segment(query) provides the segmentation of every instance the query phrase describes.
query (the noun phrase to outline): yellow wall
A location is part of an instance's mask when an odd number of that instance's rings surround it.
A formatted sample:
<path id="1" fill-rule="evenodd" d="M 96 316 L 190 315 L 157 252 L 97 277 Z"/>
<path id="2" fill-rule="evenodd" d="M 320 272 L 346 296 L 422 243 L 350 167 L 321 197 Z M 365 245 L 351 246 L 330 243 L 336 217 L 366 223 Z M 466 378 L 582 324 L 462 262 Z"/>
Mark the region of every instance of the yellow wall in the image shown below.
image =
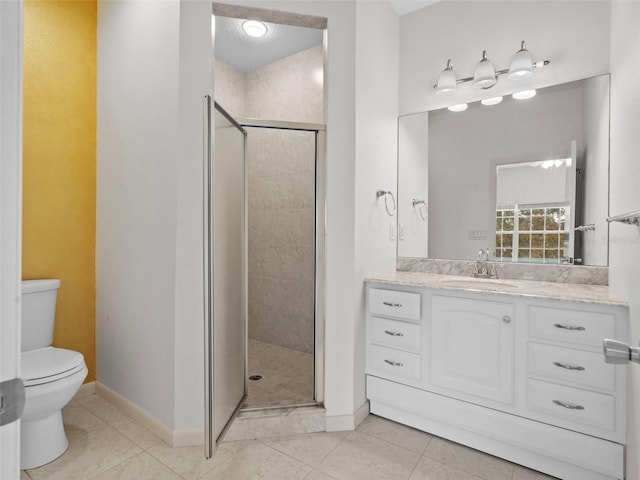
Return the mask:
<path id="1" fill-rule="evenodd" d="M 24 124 L 23 203 L 23 279 L 58 278 L 62 281 L 58 296 L 54 346 L 81 351 L 90 370 L 86 382 L 95 380 L 95 249 L 96 185 L 96 129 L 97 3 L 93 1 L 26 0 L 24 17 Z"/>

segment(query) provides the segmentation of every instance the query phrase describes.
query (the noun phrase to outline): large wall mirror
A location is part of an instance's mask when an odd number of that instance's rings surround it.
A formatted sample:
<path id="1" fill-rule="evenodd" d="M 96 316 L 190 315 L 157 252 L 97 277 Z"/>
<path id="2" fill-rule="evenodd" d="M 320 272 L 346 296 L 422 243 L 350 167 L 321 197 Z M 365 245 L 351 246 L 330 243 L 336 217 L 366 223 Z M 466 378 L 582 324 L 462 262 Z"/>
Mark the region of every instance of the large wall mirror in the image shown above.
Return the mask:
<path id="1" fill-rule="evenodd" d="M 471 103 L 465 111 L 455 112 L 445 109 L 407 115 L 399 118 L 398 179 L 398 256 L 449 259 L 475 259 L 479 250 L 489 248 L 492 260 L 507 262 L 606 266 L 608 262 L 609 168 L 609 74 L 539 89 L 532 98 L 518 100 L 510 96 L 493 105 Z"/>

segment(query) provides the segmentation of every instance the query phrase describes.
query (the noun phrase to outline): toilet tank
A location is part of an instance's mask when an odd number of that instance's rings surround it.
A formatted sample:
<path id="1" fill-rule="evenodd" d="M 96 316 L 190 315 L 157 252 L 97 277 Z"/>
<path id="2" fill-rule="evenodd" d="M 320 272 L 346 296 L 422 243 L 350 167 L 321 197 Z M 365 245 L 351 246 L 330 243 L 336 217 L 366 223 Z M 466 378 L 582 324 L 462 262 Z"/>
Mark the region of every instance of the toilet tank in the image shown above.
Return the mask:
<path id="1" fill-rule="evenodd" d="M 22 281 L 21 295 L 22 301 L 21 305 L 22 335 L 21 351 L 27 351 L 46 347 L 52 345 L 55 320 L 57 293 L 61 281 L 57 279 L 42 279 L 40 280 L 26 280 Z"/>

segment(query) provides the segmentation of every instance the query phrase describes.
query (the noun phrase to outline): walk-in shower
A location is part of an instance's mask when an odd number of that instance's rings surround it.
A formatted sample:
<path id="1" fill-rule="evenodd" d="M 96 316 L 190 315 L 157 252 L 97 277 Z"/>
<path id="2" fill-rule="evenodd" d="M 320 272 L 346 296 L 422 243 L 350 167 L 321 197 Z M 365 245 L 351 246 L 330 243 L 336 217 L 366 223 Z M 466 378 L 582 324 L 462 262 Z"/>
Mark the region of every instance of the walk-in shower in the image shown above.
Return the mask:
<path id="1" fill-rule="evenodd" d="M 207 361 L 207 407 L 210 454 L 237 406 L 244 410 L 271 410 L 280 407 L 323 405 L 324 355 L 324 163 L 325 141 L 324 110 L 324 43 L 326 19 L 235 7 L 213 3 L 215 25 L 214 96 L 218 112 L 212 141 L 214 146 L 210 180 L 215 189 L 211 192 L 212 210 L 209 251 L 211 283 L 204 288 L 214 295 L 204 304 L 211 317 L 206 346 L 211 352 Z M 224 174 L 216 176 L 219 158 L 218 143 L 242 135 L 242 186 L 226 184 Z M 242 35 L 242 25 L 248 16 L 256 18 L 266 14 L 267 35 L 258 42 Z M 242 211 L 219 210 L 217 188 L 228 195 L 223 203 L 233 198 Z M 238 259 L 236 250 L 217 267 L 218 253 L 231 248 L 229 241 L 234 235 L 243 257 Z M 232 232 L 220 231 L 220 225 L 233 224 Z M 230 283 L 220 286 L 225 279 L 217 274 L 229 274 Z M 218 371 L 223 366 L 231 366 L 233 373 Z M 233 394 L 223 386 L 224 381 L 233 385 Z M 238 215 L 242 225 L 235 222 L 228 214 Z M 241 329 L 243 346 L 236 344 Z M 241 171 L 232 169 L 228 172 L 235 177 Z M 242 356 L 242 377 L 237 361 Z M 224 247 L 215 244 L 222 237 Z M 237 298 L 243 298 L 238 310 Z M 228 269 L 234 263 L 237 270 Z"/>

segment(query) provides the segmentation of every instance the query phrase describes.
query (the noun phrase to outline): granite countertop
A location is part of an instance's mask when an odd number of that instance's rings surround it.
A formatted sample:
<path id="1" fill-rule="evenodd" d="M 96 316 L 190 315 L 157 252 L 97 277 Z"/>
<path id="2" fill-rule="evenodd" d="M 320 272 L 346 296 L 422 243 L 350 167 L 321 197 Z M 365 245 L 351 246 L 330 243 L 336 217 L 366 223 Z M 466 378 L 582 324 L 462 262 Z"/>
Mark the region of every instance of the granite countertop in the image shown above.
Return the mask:
<path id="1" fill-rule="evenodd" d="M 476 292 L 488 292 L 499 294 L 534 298 L 555 299 L 586 303 L 628 307 L 628 300 L 615 293 L 607 286 L 582 284 L 510 279 L 481 279 L 464 276 L 414 272 L 405 272 L 397 271 L 390 273 L 365 277 L 365 282 L 403 286 L 419 287 Z"/>

